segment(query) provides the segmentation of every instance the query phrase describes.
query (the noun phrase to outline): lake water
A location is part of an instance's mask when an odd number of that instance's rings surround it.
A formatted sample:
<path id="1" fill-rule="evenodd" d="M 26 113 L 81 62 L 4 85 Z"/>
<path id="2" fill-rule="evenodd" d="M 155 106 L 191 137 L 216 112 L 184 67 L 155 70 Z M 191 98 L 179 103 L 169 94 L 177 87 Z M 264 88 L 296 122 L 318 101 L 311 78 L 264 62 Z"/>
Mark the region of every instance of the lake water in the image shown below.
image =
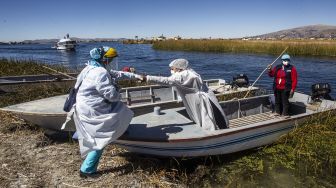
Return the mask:
<path id="1" fill-rule="evenodd" d="M 143 44 L 126 45 L 114 42 L 101 43 L 81 43 L 77 46 L 76 51 L 61 51 L 51 48 L 52 44 L 15 45 L 0 45 L 0 58 L 8 58 L 30 60 L 35 60 L 50 64 L 60 64 L 75 69 L 82 69 L 89 58 L 89 52 L 92 48 L 106 45 L 116 48 L 119 54 L 119 68 L 126 66 L 131 66 L 135 67 L 138 73 L 158 75 L 169 75 L 170 71 L 168 65 L 174 58 L 185 58 L 189 60 L 192 68 L 202 75 L 203 79 L 222 78 L 230 82 L 235 74 L 245 73 L 251 81 L 255 80 L 268 64 L 272 63 L 276 57 L 272 55 L 219 53 L 184 52 L 168 51 L 161 51 L 153 50 L 151 45 Z M 312 84 L 325 82 L 329 83 L 334 90 L 332 90 L 332 96 L 336 98 L 336 58 L 322 58 L 300 57 L 292 57 L 292 64 L 296 66 L 298 73 L 298 90 L 310 94 L 310 89 Z M 271 89 L 273 79 L 269 78 L 267 74 L 264 74 L 257 83 L 257 85 L 267 89 Z M 275 64 L 281 63 L 279 60 Z"/>

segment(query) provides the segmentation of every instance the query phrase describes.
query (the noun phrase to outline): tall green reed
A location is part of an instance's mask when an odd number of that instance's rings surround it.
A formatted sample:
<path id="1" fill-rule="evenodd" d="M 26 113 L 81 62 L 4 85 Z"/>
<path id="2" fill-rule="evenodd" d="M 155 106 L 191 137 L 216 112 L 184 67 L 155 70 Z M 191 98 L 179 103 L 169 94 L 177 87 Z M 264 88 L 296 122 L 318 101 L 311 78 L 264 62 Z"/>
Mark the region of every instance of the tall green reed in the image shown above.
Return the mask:
<path id="1" fill-rule="evenodd" d="M 174 41 L 176 40 L 159 41 L 154 43 L 153 48 L 159 50 L 167 50 L 188 51 L 211 52 L 238 53 L 252 53 L 271 54 L 275 55 L 280 53 L 288 46 L 287 54 L 288 53 L 295 56 L 325 56 L 336 57 L 336 41 L 326 41 L 294 40 L 287 40 L 271 41 L 261 40 L 253 41 L 231 40 L 201 40 L 191 39 L 189 40 L 182 40 Z"/>

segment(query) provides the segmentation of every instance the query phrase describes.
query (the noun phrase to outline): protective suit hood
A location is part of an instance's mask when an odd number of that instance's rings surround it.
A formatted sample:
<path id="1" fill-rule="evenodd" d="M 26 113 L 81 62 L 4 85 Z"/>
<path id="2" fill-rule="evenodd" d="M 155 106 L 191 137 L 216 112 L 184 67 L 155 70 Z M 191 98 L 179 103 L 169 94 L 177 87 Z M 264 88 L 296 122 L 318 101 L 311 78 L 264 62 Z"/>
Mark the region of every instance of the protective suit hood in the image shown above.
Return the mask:
<path id="1" fill-rule="evenodd" d="M 172 61 L 169 65 L 169 67 L 173 67 L 184 70 L 189 68 L 189 64 L 188 60 L 180 58 L 181 59 L 176 59 Z"/>

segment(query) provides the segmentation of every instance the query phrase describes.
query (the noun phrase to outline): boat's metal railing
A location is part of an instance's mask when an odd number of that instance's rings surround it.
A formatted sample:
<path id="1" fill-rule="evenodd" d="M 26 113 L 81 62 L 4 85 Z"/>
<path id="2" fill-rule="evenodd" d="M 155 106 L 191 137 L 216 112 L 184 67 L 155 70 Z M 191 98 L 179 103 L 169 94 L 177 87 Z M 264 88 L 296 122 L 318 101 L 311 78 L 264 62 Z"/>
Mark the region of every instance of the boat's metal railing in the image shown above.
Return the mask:
<path id="1" fill-rule="evenodd" d="M 160 89 L 166 89 L 170 88 L 171 90 L 171 95 L 168 93 L 164 94 L 173 101 L 179 101 L 181 100 L 178 95 L 174 88 L 170 86 L 156 85 L 149 85 L 145 86 L 141 86 L 131 87 L 121 88 L 119 92 L 124 93 L 125 96 L 121 100 L 127 103 L 127 105 L 131 106 L 132 104 L 142 100 L 150 100 L 151 104 L 157 102 L 157 97 L 158 97 L 155 92 L 155 90 Z M 221 79 L 212 79 L 208 80 L 204 80 L 204 81 L 207 85 L 218 86 L 222 85 L 224 83 L 225 85 L 225 81 Z M 132 92 L 136 92 L 137 91 L 142 91 L 142 93 L 146 93 L 144 95 L 140 95 L 132 96 Z M 218 95 L 222 95 L 220 94 L 215 94 Z"/>
<path id="2" fill-rule="evenodd" d="M 155 98 L 154 89 L 157 89 L 170 88 L 169 86 L 153 85 L 147 85 L 149 86 L 145 86 L 129 87 L 120 89 L 121 94 L 122 93 L 125 93 L 125 97 L 122 98 L 122 101 L 125 101 L 130 107 L 132 104 L 133 100 L 149 100 L 152 102 L 150 103 L 155 103 Z M 132 96 L 131 92 L 135 92 L 136 91 L 141 91 L 145 93 L 147 93 L 144 91 L 148 91 L 149 94 L 137 96 Z"/>

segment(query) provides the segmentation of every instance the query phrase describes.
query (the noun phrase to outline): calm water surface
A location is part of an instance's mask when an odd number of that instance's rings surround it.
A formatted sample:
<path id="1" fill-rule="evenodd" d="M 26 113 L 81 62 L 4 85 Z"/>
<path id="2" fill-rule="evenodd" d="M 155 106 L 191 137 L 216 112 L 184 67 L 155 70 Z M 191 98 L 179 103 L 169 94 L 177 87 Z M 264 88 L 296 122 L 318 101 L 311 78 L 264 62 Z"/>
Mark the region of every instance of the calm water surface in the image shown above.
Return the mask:
<path id="1" fill-rule="evenodd" d="M 119 54 L 119 68 L 126 66 L 131 66 L 135 67 L 138 73 L 142 73 L 158 75 L 169 75 L 170 71 L 168 65 L 174 58 L 185 58 L 189 60 L 193 69 L 200 73 L 204 79 L 221 78 L 231 82 L 233 76 L 240 73 L 245 73 L 253 82 L 267 65 L 274 61 L 277 56 L 267 55 L 243 54 L 219 53 L 183 52 L 161 51 L 157 51 L 152 49 L 151 45 L 126 45 L 115 42 L 107 42 L 105 43 L 80 43 L 74 52 L 63 51 L 59 51 L 50 47 L 54 44 L 13 45 L 0 45 L 0 57 L 26 60 L 31 59 L 50 64 L 60 64 L 75 69 L 82 69 L 89 58 L 89 53 L 90 49 L 104 45 L 116 48 Z M 332 96 L 336 97 L 336 58 L 330 58 L 293 57 L 292 62 L 297 68 L 299 76 L 298 79 L 298 90 L 306 93 L 310 93 L 310 88 L 313 83 L 324 82 L 330 83 L 333 89 Z M 271 90 L 272 84 L 272 79 L 265 73 L 257 83 L 257 85 Z M 279 61 L 274 64 L 282 63 Z"/>

